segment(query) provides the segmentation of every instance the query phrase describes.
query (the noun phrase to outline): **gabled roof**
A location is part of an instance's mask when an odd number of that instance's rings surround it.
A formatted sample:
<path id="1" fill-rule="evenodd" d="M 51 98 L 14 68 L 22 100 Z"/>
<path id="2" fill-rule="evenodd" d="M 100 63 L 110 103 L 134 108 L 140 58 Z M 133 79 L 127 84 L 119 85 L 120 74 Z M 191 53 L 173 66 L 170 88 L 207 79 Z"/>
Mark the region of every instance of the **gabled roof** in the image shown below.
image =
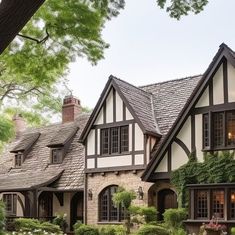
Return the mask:
<path id="1" fill-rule="evenodd" d="M 88 134 L 90 129 L 99 113 L 107 96 L 112 87 L 116 90 L 130 112 L 135 119 L 138 123 L 144 134 L 149 134 L 161 137 L 161 133 L 156 121 L 154 114 L 153 103 L 153 99 L 152 94 L 145 91 L 120 79 L 117 78 L 112 75 L 111 74 L 108 81 L 106 84 L 96 105 L 84 130 L 81 135 L 80 140 L 83 143 Z"/>
<path id="2" fill-rule="evenodd" d="M 19 143 L 9 152 L 13 153 L 22 152 L 27 152 L 37 140 L 39 138 L 40 134 L 41 133 L 36 132 L 34 133 L 30 133 L 26 134 L 21 138 Z"/>
<path id="3" fill-rule="evenodd" d="M 0 55 L 4 50 L 15 37 L 18 33 L 30 19 L 38 9 L 44 2 L 46 0 L 2 0 L 0 4 L 0 37 Z"/>
<path id="4" fill-rule="evenodd" d="M 78 130 L 78 127 L 74 126 L 65 126 L 57 131 L 56 133 L 50 141 L 47 147 L 62 147 L 75 135 Z"/>
<path id="5" fill-rule="evenodd" d="M 21 134 L 23 138 L 31 133 L 36 133 L 40 132 L 41 134 L 26 156 L 21 168 L 14 168 L 14 155 L 9 151 L 19 144 L 21 138 L 17 138 L 11 143 L 7 147 L 0 158 L 0 189 L 1 187 L 1 179 L 8 177 L 10 184 L 16 175 L 22 176 L 26 175 L 34 177 L 33 174 L 40 175 L 41 180 L 46 182 L 50 177 L 54 179 L 52 184 L 50 181 L 50 187 L 55 188 L 55 190 L 84 190 L 84 168 L 85 166 L 84 161 L 85 151 L 84 147 L 78 140 L 83 129 L 89 117 L 89 114 L 81 114 L 74 122 L 59 124 L 54 124 L 38 128 L 32 128 L 27 130 Z M 51 164 L 50 159 L 51 149 L 47 147 L 48 143 L 54 138 L 55 134 L 64 129 L 69 130 L 74 129 L 76 132 L 69 145 L 67 151 L 61 164 Z M 62 172 L 57 179 L 52 176 L 56 176 L 57 172 Z M 52 172 L 49 178 L 47 172 Z M 19 184 L 21 188 L 25 185 Z M 24 179 L 27 180 L 28 176 Z"/>
<path id="6" fill-rule="evenodd" d="M 191 110 L 196 104 L 206 88 L 210 79 L 215 71 L 218 67 L 223 59 L 226 58 L 235 68 L 235 54 L 227 45 L 223 43 L 214 57 L 212 61 L 192 93 L 174 122 L 170 129 L 166 134 L 164 138 L 162 138 L 161 142 L 155 146 L 155 150 L 152 154 L 152 159 L 149 163 L 141 178 L 146 181 L 148 181 L 151 175 L 154 171 L 161 158 L 165 152 L 167 148 L 179 131 L 181 126 L 186 120 Z"/>

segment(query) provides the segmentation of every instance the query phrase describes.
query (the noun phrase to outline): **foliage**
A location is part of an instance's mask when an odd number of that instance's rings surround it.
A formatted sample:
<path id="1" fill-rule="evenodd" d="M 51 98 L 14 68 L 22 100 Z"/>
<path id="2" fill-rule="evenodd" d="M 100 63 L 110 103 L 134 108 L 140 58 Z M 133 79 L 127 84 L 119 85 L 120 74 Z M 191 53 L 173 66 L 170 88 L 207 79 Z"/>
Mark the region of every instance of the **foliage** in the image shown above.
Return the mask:
<path id="1" fill-rule="evenodd" d="M 173 234 L 176 235 L 187 235 L 187 232 L 182 228 L 178 228 L 176 229 L 175 229 Z"/>
<path id="2" fill-rule="evenodd" d="M 3 235 L 4 233 L 5 219 L 5 208 L 4 204 L 2 200 L 0 200 L 0 235 Z"/>
<path id="3" fill-rule="evenodd" d="M 183 222 L 187 217 L 187 213 L 186 209 L 182 208 L 179 208 L 175 209 L 169 209 L 165 210 L 164 215 L 163 213 L 164 219 L 165 224 L 171 233 L 173 233 L 177 231 L 180 232 L 179 229 L 182 228 Z"/>
<path id="4" fill-rule="evenodd" d="M 126 235 L 126 228 L 122 225 L 106 225 L 101 227 L 99 233 L 100 231 L 100 235 Z"/>
<path id="5" fill-rule="evenodd" d="M 158 213 L 155 207 L 139 206 L 131 206 L 129 210 L 132 217 L 132 222 L 141 223 L 148 223 L 155 222 L 157 219 L 157 213 Z M 144 222 L 140 221 L 143 219 Z"/>
<path id="6" fill-rule="evenodd" d="M 201 12 L 207 4 L 208 2 L 208 0 L 173 0 L 169 1 L 165 0 L 157 0 L 157 4 L 162 8 L 165 8 L 166 6 L 166 11 L 169 12 L 170 16 L 173 18 L 180 19 L 182 15 L 183 16 L 187 15 L 191 12 L 195 14 L 197 14 Z"/>
<path id="7" fill-rule="evenodd" d="M 48 222 L 42 222 L 36 219 L 20 218 L 19 218 L 15 220 L 15 227 L 16 231 L 21 232 L 21 231 L 25 232 L 36 231 L 45 231 L 51 233 L 62 234 L 62 232 L 59 226 Z"/>
<path id="8" fill-rule="evenodd" d="M 146 224 L 142 226 L 141 226 L 137 233 L 135 234 L 138 235 L 157 235 L 155 234 L 160 235 L 169 235 L 169 233 L 166 228 L 162 227 L 163 226 L 155 225 Z"/>
<path id="9" fill-rule="evenodd" d="M 235 235 L 235 227 L 232 227 L 231 230 L 231 235 Z"/>
<path id="10" fill-rule="evenodd" d="M 73 225 L 74 232 L 75 231 L 83 224 L 79 219 L 74 225 Z"/>
<path id="11" fill-rule="evenodd" d="M 122 206 L 124 210 L 124 217 L 126 221 L 125 226 L 126 224 L 127 234 L 131 233 L 130 232 L 131 222 L 130 217 L 130 213 L 129 209 L 131 205 L 132 202 L 136 197 L 135 193 L 132 191 L 125 190 L 124 188 L 120 187 L 119 187 L 116 193 L 113 195 L 112 199 L 115 205 L 118 206 Z"/>
<path id="12" fill-rule="evenodd" d="M 75 235 L 99 235 L 99 231 L 98 228 L 95 227 L 91 225 L 79 224 L 81 223 L 77 224 L 78 225 L 74 226 L 74 229 Z"/>
<path id="13" fill-rule="evenodd" d="M 180 207 L 187 207 L 188 195 L 186 189 L 186 184 L 218 183 L 231 182 L 235 182 L 235 173 L 232 169 L 235 167 L 234 152 L 224 151 L 222 152 L 206 153 L 204 157 L 204 162 L 198 162 L 193 153 L 190 157 L 189 161 L 178 169 L 174 171 L 171 176 L 171 181 L 175 186 L 177 190 L 178 194 L 179 202 Z M 223 171 L 220 169 L 224 169 Z"/>
<path id="14" fill-rule="evenodd" d="M 63 230 L 61 231 L 65 231 L 68 226 L 68 224 L 66 220 L 67 215 L 65 214 L 57 214 L 55 218 L 53 220 L 53 224 L 57 225 Z"/>

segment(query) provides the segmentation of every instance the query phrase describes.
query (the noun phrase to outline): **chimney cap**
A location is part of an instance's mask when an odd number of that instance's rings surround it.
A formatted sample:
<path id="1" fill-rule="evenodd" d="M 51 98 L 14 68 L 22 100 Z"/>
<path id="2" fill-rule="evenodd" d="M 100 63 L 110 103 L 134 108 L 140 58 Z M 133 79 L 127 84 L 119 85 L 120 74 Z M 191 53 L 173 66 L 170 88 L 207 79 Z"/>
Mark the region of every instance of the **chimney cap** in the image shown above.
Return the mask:
<path id="1" fill-rule="evenodd" d="M 63 105 L 72 104 L 76 104 L 80 105 L 80 100 L 76 97 L 72 95 L 66 95 L 63 100 Z"/>

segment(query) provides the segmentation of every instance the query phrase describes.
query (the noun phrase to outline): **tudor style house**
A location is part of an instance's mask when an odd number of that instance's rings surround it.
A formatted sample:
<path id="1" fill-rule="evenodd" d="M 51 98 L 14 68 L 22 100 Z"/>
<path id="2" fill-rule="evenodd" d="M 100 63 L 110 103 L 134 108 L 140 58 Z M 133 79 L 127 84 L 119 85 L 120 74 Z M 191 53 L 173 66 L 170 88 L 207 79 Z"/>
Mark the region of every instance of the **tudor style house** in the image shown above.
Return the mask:
<path id="1" fill-rule="evenodd" d="M 138 205 L 149 205 L 156 206 L 159 212 L 159 219 L 162 219 L 162 215 L 165 209 L 177 207 L 177 194 L 170 182 L 170 174 L 188 161 L 190 153 L 195 153 L 198 161 L 203 161 L 203 153 L 208 151 L 235 150 L 235 53 L 223 43 L 205 73 L 201 75 L 138 87 L 132 85 L 113 76 L 110 77 L 92 114 L 80 137 L 85 146 L 85 221 L 90 224 L 119 223 L 123 217 L 122 208 L 115 207 L 111 199 L 118 186 L 136 191 L 137 197 L 134 203 Z M 189 188 L 191 197 L 188 224 L 189 231 L 194 231 L 198 225 L 210 220 L 213 215 L 219 215 L 220 219 L 229 225 L 234 225 L 235 217 L 235 184 L 223 184 L 219 185 L 193 185 Z"/>
<path id="2" fill-rule="evenodd" d="M 16 139 L 10 144 L 6 148 L 0 159 L 0 197 L 5 201 L 7 218 L 28 217 L 50 220 L 57 214 L 67 213 L 68 231 L 72 229 L 72 225 L 78 220 L 83 220 L 83 202 L 84 180 L 84 149 L 83 145 L 78 143 L 79 136 L 90 115 L 81 113 L 80 101 L 73 97 L 65 97 L 62 109 L 62 123 L 54 124 L 39 128 L 26 129 L 24 121 L 20 115 L 14 117 L 14 121 L 16 128 Z"/>

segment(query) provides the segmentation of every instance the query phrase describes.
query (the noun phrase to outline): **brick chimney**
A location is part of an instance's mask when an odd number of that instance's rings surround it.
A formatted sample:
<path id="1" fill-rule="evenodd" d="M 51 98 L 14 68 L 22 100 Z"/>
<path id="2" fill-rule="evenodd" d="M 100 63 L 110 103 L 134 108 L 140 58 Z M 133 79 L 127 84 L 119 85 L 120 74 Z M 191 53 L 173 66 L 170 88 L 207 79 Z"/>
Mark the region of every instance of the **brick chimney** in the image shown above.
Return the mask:
<path id="1" fill-rule="evenodd" d="M 13 123 L 14 123 L 16 135 L 25 130 L 26 130 L 27 124 L 26 126 L 26 122 L 23 117 L 22 114 L 15 114 L 12 119 Z"/>
<path id="2" fill-rule="evenodd" d="M 67 96 L 65 96 L 64 101 L 63 99 L 62 114 L 62 123 L 70 122 L 74 121 L 77 116 L 81 113 L 81 109 L 80 100 L 71 95 Z"/>

